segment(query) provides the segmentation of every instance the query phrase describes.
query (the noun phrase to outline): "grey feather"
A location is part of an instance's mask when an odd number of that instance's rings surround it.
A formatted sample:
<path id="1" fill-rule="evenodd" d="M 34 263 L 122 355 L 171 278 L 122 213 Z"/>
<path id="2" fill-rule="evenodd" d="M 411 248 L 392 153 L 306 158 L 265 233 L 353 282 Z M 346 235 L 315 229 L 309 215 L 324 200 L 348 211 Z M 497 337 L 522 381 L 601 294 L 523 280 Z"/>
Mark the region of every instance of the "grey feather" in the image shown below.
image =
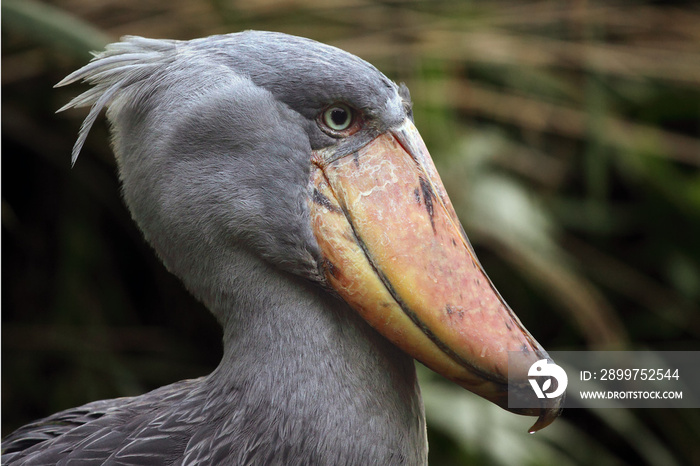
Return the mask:
<path id="1" fill-rule="evenodd" d="M 280 464 L 425 464 L 427 448 L 423 410 L 412 360 L 368 326 L 352 309 L 325 289 L 319 248 L 311 231 L 307 201 L 311 150 L 332 146 L 338 153 L 349 151 L 410 115 L 409 95 L 365 61 L 336 48 L 284 34 L 250 31 L 184 42 L 127 37 L 98 54 L 89 64 L 65 78 L 58 86 L 84 80 L 93 86 L 61 109 L 92 106 L 79 132 L 71 158 L 74 163 L 99 112 L 106 107 L 126 203 L 133 217 L 164 264 L 212 311 L 224 328 L 224 355 L 218 368 L 208 376 L 167 386 L 137 397 L 102 401 L 58 413 L 22 428 L 4 439 L 2 464 L 22 465 L 47 464 Z M 368 120 L 367 127 L 346 141 L 333 138 L 319 129 L 315 119 L 324 108 L 338 100 L 361 110 Z"/>

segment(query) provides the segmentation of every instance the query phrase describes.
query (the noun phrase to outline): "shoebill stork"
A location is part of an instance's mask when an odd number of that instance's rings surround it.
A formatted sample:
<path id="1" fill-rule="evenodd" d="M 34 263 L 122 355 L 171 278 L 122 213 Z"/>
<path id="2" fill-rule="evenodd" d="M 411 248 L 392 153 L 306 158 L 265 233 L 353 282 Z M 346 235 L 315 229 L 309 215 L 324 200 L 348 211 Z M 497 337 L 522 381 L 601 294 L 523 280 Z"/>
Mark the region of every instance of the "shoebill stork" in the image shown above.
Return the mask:
<path id="1" fill-rule="evenodd" d="M 94 86 L 62 108 L 92 106 L 73 149 L 74 162 L 99 111 L 106 106 L 125 202 L 144 235 L 169 270 L 216 316 L 224 331 L 224 353 L 220 364 L 209 376 L 175 383 L 140 396 L 95 402 L 55 414 L 18 430 L 4 440 L 5 464 L 346 464 L 426 464 L 427 456 L 426 426 L 413 358 L 465 388 L 507 409 L 507 351 L 521 351 L 533 362 L 548 357 L 499 295 L 475 256 L 413 120 L 409 91 L 354 55 L 313 41 L 278 33 L 249 31 L 188 41 L 125 37 L 59 83 L 60 87 L 83 79 Z M 557 407 L 518 410 L 538 418 L 533 431 L 548 425 L 560 413 Z"/>

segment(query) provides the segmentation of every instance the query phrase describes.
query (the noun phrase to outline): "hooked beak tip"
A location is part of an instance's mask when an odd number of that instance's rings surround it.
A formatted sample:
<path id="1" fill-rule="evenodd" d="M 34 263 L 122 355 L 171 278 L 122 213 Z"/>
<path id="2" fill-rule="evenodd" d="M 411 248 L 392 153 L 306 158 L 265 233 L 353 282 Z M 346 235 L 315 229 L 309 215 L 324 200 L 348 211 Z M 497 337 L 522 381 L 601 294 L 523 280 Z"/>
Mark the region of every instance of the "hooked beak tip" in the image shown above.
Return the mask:
<path id="1" fill-rule="evenodd" d="M 542 409 L 536 422 L 528 429 L 528 433 L 533 434 L 549 425 L 561 415 L 562 411 L 561 404 L 556 407 Z"/>

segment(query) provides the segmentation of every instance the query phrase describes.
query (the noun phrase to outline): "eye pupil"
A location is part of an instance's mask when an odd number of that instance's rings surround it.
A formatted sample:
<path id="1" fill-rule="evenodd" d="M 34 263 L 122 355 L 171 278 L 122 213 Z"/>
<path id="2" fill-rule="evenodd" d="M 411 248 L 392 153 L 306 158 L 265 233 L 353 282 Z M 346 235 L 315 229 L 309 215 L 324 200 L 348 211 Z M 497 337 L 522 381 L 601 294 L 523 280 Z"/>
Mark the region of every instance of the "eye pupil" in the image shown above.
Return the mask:
<path id="1" fill-rule="evenodd" d="M 348 119 L 348 113 L 345 109 L 339 108 L 335 108 L 331 110 L 330 117 L 333 123 L 337 126 L 343 126 Z"/>

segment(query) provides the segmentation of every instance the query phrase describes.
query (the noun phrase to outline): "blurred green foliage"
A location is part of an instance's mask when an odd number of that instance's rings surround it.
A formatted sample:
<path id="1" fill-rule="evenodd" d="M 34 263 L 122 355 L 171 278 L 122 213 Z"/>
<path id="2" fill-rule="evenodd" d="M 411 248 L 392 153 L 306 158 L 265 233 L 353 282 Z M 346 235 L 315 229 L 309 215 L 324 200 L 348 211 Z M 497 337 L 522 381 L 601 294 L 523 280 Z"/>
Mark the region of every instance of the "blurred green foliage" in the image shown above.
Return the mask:
<path id="1" fill-rule="evenodd" d="M 2 291 L 2 435 L 35 418 L 97 399 L 137 394 L 180 379 L 204 375 L 218 363 L 220 333 L 213 318 L 164 270 L 142 238 L 122 204 L 104 122 L 95 126 L 75 168 L 70 170 L 70 150 L 84 112 L 53 113 L 81 88 L 53 89 L 53 84 L 89 59 L 88 51 L 124 34 L 185 39 L 245 29 L 269 29 L 311 37 L 356 53 L 411 89 L 416 120 L 475 248 L 496 286 L 546 349 L 627 349 L 700 350 L 700 16 L 697 5 L 635 1 L 618 2 L 330 1 L 55 0 L 46 3 L 24 0 L 2 2 Z M 700 464 L 700 416 L 697 410 L 568 410 L 557 423 L 534 436 L 526 435 L 529 420 L 513 416 L 421 369 L 433 464 L 574 464 Z"/>

